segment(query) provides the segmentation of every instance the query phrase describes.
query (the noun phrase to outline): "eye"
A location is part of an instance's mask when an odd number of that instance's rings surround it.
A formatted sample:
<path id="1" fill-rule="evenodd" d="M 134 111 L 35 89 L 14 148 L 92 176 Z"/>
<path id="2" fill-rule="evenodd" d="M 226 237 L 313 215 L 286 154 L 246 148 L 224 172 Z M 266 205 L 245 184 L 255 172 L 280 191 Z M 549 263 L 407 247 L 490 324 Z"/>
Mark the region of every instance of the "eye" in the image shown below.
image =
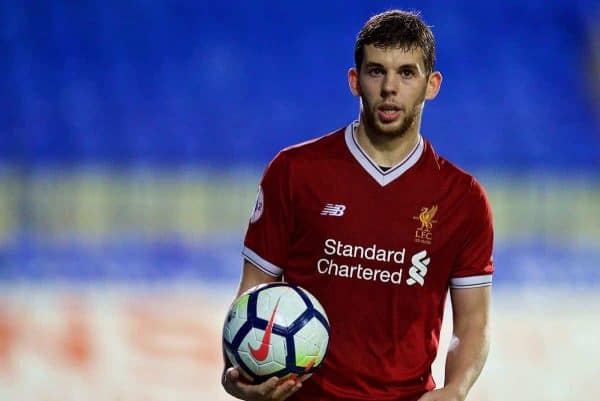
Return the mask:
<path id="1" fill-rule="evenodd" d="M 369 75 L 374 76 L 379 76 L 384 74 L 384 70 L 382 68 L 378 67 L 373 67 L 368 70 Z"/>
<path id="2" fill-rule="evenodd" d="M 400 72 L 401 76 L 404 78 L 411 78 L 415 75 L 413 70 L 409 69 L 402 69 Z"/>

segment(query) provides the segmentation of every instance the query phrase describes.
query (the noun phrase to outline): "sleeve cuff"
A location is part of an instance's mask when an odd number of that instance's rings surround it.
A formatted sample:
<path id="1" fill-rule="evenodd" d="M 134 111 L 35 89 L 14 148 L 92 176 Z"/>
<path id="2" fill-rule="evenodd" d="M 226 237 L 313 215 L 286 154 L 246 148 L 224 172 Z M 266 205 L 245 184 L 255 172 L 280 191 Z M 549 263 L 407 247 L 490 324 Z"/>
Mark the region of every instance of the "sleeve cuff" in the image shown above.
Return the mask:
<path id="1" fill-rule="evenodd" d="M 456 277 L 450 279 L 450 288 L 456 288 L 460 289 L 465 288 L 472 288 L 490 286 L 492 285 L 492 274 L 482 275 L 463 277 Z"/>
<path id="2" fill-rule="evenodd" d="M 269 275 L 274 277 L 278 277 L 282 275 L 283 269 L 268 261 L 261 257 L 256 253 L 249 248 L 245 246 L 242 250 L 242 254 L 244 258 L 254 265 L 260 270 Z"/>

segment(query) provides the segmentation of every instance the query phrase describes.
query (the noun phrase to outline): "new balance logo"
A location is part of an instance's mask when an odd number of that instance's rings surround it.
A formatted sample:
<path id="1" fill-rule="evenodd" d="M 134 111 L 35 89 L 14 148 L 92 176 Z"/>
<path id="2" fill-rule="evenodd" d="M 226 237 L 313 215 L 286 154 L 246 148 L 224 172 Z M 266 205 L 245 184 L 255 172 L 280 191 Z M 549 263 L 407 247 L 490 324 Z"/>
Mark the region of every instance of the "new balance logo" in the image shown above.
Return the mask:
<path id="1" fill-rule="evenodd" d="M 327 203 L 324 208 L 320 214 L 323 215 L 336 216 L 340 216 L 344 215 L 344 212 L 346 208 L 346 206 L 341 204 L 333 204 Z"/>

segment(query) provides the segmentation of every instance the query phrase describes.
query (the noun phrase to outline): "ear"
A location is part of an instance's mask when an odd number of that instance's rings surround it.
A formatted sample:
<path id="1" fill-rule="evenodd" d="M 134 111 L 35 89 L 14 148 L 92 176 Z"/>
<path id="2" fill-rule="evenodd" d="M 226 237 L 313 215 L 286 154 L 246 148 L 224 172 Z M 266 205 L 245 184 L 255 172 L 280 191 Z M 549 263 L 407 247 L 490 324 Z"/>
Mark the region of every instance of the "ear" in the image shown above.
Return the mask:
<path id="1" fill-rule="evenodd" d="M 354 96 L 360 96 L 361 94 L 359 80 L 359 74 L 356 68 L 354 67 L 353 67 L 348 70 L 348 81 L 349 87 L 351 91 Z"/>
<path id="2" fill-rule="evenodd" d="M 430 100 L 434 99 L 437 95 L 440 89 L 442 81 L 442 76 L 439 71 L 435 71 L 430 74 L 428 81 L 425 97 L 426 100 Z"/>

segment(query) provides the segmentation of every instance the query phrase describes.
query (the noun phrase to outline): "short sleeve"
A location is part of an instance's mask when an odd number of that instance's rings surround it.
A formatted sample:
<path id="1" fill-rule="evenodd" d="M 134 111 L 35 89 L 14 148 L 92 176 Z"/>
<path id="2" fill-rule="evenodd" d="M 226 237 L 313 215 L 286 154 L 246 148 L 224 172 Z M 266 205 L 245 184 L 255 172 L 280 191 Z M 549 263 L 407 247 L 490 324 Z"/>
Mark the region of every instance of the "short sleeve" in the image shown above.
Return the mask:
<path id="1" fill-rule="evenodd" d="M 491 208 L 487 196 L 479 183 L 473 179 L 467 193 L 465 201 L 465 227 L 461 230 L 464 234 L 461 247 L 455 263 L 450 281 L 450 288 L 471 288 L 491 285 L 494 269 L 492 253 L 493 249 L 493 224 Z"/>
<path id="2" fill-rule="evenodd" d="M 290 201 L 289 163 L 284 153 L 280 152 L 270 163 L 265 170 L 259 187 L 256 202 L 247 229 L 242 252 L 244 258 L 264 272 L 272 276 L 277 277 L 281 275 L 287 262 L 289 239 L 292 228 L 292 219 Z"/>

